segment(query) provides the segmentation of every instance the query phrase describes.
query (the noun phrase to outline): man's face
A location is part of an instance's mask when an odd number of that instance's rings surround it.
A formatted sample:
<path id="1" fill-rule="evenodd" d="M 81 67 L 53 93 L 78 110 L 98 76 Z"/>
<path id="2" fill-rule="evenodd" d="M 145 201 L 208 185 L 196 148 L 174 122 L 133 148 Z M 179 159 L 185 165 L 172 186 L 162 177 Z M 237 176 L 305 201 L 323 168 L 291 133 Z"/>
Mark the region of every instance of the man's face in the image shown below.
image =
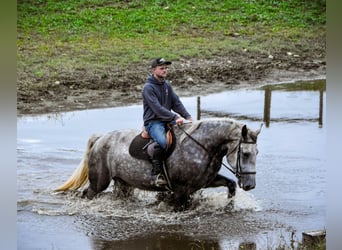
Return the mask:
<path id="1" fill-rule="evenodd" d="M 166 78 L 168 68 L 167 65 L 162 65 L 158 66 L 152 69 L 152 71 L 155 77 L 156 77 L 161 80 Z"/>

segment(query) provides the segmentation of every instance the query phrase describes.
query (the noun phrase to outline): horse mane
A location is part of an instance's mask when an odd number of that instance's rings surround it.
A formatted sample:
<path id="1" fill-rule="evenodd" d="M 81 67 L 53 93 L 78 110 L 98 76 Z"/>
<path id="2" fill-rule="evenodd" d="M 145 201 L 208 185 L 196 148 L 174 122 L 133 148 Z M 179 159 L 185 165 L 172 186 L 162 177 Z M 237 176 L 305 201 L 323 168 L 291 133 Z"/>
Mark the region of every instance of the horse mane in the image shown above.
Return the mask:
<path id="1" fill-rule="evenodd" d="M 188 134 L 190 135 L 198 129 L 203 124 L 211 122 L 216 122 L 214 121 L 221 122 L 232 122 L 237 124 L 237 125 L 241 123 L 237 123 L 237 121 L 231 118 L 206 118 L 208 119 L 198 120 L 192 123 L 192 124 L 189 128 L 185 129 L 185 132 L 187 133 L 183 133 L 180 138 L 180 143 L 184 143 L 183 142 L 186 138 L 190 138 L 186 135 Z"/>
<path id="2" fill-rule="evenodd" d="M 182 134 L 180 138 L 180 143 L 184 143 L 182 142 L 187 138 L 189 137 L 185 134 L 189 134 L 191 135 L 194 131 L 198 129 L 202 123 L 202 120 L 198 121 L 192 122 L 191 126 L 189 128 L 185 129 L 185 131 L 186 133 L 183 133 Z"/>

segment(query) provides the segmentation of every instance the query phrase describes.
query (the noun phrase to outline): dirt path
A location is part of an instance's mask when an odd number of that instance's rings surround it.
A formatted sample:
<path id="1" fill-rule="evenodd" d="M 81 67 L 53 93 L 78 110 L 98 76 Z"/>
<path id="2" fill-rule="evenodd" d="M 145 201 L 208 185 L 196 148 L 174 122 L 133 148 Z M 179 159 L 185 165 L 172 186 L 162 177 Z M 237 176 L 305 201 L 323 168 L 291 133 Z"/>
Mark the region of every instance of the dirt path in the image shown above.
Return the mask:
<path id="1" fill-rule="evenodd" d="M 213 58 L 207 60 L 195 59 L 175 61 L 170 68 L 168 76 L 179 96 L 202 95 L 227 89 L 252 86 L 269 83 L 309 79 L 325 79 L 326 67 L 324 48 L 321 50 L 314 54 L 310 50 L 299 55 L 289 53 L 284 50 L 271 55 L 261 53 L 245 51 L 231 53 L 225 56 Z M 18 115 L 50 113 L 96 108 L 113 107 L 137 103 L 141 103 L 141 90 L 149 72 L 149 62 L 143 62 L 128 69 L 109 69 L 100 74 L 81 69 L 69 73 L 57 79 L 31 79 L 20 76 L 17 93 L 17 105 Z"/>

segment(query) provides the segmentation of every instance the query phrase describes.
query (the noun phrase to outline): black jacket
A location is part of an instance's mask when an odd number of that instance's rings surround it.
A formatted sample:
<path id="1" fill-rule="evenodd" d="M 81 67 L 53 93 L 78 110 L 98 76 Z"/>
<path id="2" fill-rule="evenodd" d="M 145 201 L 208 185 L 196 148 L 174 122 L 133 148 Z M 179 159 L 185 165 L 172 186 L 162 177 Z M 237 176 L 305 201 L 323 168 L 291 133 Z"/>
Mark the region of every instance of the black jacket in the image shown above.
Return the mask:
<path id="1" fill-rule="evenodd" d="M 152 121 L 161 121 L 170 122 L 177 119 L 178 115 L 173 112 L 175 112 L 185 118 L 190 118 L 190 114 L 189 114 L 180 100 L 173 90 L 171 84 L 166 80 L 160 83 L 155 79 L 153 75 L 148 77 L 147 81 L 144 86 L 142 91 L 143 103 L 143 120 L 145 125 Z"/>

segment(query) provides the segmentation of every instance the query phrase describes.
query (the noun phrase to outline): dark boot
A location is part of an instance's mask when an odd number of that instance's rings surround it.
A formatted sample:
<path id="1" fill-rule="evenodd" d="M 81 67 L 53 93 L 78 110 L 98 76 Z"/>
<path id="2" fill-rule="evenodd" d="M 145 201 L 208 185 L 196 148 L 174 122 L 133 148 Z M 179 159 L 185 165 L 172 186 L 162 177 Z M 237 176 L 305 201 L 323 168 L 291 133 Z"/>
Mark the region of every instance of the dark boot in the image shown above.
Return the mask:
<path id="1" fill-rule="evenodd" d="M 151 180 L 151 184 L 157 186 L 157 187 L 165 185 L 167 185 L 167 183 L 164 177 L 161 173 L 163 166 L 163 157 L 164 159 L 163 149 L 157 144 L 156 146 L 155 144 L 153 156 L 151 161 L 152 163 L 152 167 L 151 176 L 152 174 Z"/>
<path id="2" fill-rule="evenodd" d="M 167 183 L 164 177 L 161 173 L 162 166 L 163 162 L 159 160 L 155 159 L 153 159 L 152 162 L 151 180 L 151 184 L 157 186 L 157 187 L 167 185 Z"/>

